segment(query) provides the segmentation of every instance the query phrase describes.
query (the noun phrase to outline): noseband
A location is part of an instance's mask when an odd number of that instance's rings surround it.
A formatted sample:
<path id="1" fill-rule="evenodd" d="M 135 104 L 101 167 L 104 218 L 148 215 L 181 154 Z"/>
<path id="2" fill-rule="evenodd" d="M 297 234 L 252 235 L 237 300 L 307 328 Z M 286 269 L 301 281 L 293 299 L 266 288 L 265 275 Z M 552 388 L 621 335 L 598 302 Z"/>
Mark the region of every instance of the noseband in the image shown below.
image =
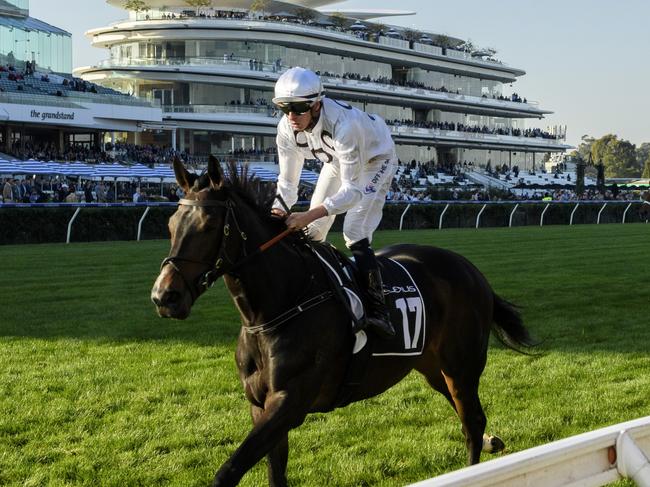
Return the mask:
<path id="1" fill-rule="evenodd" d="M 200 294 L 213 285 L 215 281 L 225 273 L 235 271 L 249 256 L 246 250 L 247 234 L 242 231 L 234 211 L 235 202 L 230 199 L 223 200 L 195 199 L 179 199 L 179 206 L 207 207 L 226 208 L 226 214 L 223 229 L 223 237 L 215 263 L 193 259 L 177 255 L 171 256 L 164 259 L 161 264 L 161 271 L 166 265 L 170 265 L 179 274 L 190 291 L 194 303 Z M 231 235 L 231 223 L 241 237 L 241 253 L 243 260 L 236 262 L 229 256 L 227 251 L 228 239 Z M 187 262 L 206 266 L 207 270 L 200 275 L 196 283 L 189 282 L 181 271 L 177 264 L 179 262 Z"/>

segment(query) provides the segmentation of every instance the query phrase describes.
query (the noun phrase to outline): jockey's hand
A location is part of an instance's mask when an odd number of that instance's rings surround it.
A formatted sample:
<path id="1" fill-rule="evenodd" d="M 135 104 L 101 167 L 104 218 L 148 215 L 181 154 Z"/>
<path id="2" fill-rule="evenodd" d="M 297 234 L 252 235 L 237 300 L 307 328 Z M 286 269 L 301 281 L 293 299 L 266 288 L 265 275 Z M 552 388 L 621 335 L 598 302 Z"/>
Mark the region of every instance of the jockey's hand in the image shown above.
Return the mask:
<path id="1" fill-rule="evenodd" d="M 323 206 L 319 206 L 304 212 L 296 212 L 292 213 L 286 218 L 285 223 L 289 229 L 296 231 L 304 228 L 314 221 L 320 218 L 328 215 L 327 210 Z"/>
<path id="2" fill-rule="evenodd" d="M 274 217 L 280 219 L 285 219 L 287 216 L 287 212 L 280 208 L 273 208 L 272 207 L 271 212 L 272 217 Z"/>

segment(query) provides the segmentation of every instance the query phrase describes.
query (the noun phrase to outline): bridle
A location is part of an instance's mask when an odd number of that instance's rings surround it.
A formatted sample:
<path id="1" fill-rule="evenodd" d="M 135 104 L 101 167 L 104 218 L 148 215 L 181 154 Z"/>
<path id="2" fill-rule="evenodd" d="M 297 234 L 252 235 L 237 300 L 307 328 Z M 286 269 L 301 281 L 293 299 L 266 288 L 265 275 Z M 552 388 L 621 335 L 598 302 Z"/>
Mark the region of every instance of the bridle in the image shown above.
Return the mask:
<path id="1" fill-rule="evenodd" d="M 189 199 L 183 199 L 179 200 L 179 206 L 207 207 L 226 208 L 226 213 L 223 228 L 223 238 L 220 245 L 215 263 L 193 259 L 178 255 L 171 256 L 164 259 L 161 265 L 161 272 L 165 265 L 171 265 L 180 276 L 189 290 L 194 303 L 201 293 L 213 285 L 218 278 L 225 274 L 233 275 L 260 253 L 268 249 L 294 231 L 288 228 L 249 253 L 246 248 L 247 234 L 241 230 L 235 211 L 236 202 L 230 197 L 225 200 L 213 200 L 205 198 Z M 244 325 L 246 332 L 250 334 L 264 334 L 273 332 L 283 325 L 304 312 L 325 302 L 334 296 L 333 290 L 328 289 L 320 293 L 303 300 L 296 305 L 269 321 L 254 326 Z M 206 270 L 200 274 L 195 282 L 190 282 L 179 267 L 177 262 L 187 262 L 205 266 Z M 231 224 L 240 235 L 241 249 L 238 258 L 232 258 L 228 251 L 229 238 L 232 234 Z"/>
<path id="2" fill-rule="evenodd" d="M 192 302 L 196 301 L 200 294 L 212 286 L 223 274 L 233 274 L 260 253 L 266 250 L 292 232 L 291 230 L 287 229 L 248 254 L 246 246 L 247 236 L 241 228 L 235 212 L 236 203 L 230 198 L 223 200 L 215 200 L 204 198 L 195 199 L 179 199 L 178 206 L 184 206 L 216 208 L 226 208 L 226 213 L 223 228 L 223 237 L 214 263 L 190 258 L 178 255 L 169 256 L 162 261 L 160 271 L 169 264 L 180 276 L 189 290 L 192 297 Z M 190 282 L 185 276 L 179 267 L 177 262 L 187 262 L 202 265 L 208 268 L 197 278 L 196 282 Z M 240 236 L 241 247 L 239 256 L 233 259 L 228 252 L 228 246 L 229 238 L 232 234 L 231 225 Z"/>

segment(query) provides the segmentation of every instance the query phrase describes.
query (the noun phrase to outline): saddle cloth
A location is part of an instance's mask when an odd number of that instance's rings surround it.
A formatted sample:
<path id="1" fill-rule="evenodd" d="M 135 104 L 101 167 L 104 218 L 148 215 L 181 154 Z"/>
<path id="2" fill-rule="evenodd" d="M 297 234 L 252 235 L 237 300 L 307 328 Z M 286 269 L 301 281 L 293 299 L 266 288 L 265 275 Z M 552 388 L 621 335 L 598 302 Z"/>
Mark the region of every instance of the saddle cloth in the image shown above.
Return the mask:
<path id="1" fill-rule="evenodd" d="M 369 344 L 373 356 L 414 356 L 422 354 L 425 342 L 426 318 L 424 303 L 419 289 L 408 270 L 398 262 L 389 258 L 378 256 L 377 258 L 382 276 L 385 299 L 396 335 L 389 339 L 380 339 L 372 334 L 372 330 L 357 332 L 353 354 L 356 354 Z M 319 247 L 316 254 L 338 283 L 345 291 L 351 311 L 358 320 L 362 320 L 364 315 L 363 298 L 355 281 L 356 268 L 351 261 L 334 249 Z"/>

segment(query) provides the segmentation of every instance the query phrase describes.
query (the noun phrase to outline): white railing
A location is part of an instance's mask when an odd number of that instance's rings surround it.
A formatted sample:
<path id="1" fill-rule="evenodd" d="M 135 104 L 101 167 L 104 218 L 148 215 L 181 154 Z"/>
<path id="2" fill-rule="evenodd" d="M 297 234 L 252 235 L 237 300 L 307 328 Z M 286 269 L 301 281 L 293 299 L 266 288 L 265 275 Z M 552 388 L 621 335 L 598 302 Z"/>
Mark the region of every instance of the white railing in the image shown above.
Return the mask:
<path id="1" fill-rule="evenodd" d="M 650 465 L 647 460 L 650 455 L 650 416 L 575 436 L 506 456 L 502 458 L 486 462 L 414 484 L 410 487 L 459 487 L 463 486 L 484 487 L 497 485 L 501 487 L 554 487 L 565 486 L 598 487 L 623 478 L 633 479 L 640 487 L 650 487 Z"/>
<path id="2" fill-rule="evenodd" d="M 278 111 L 272 107 L 264 106 L 230 105 L 168 105 L 162 107 L 164 113 L 228 113 L 251 114 L 260 114 L 267 117 L 273 117 Z"/>
<path id="3" fill-rule="evenodd" d="M 405 49 L 409 49 L 409 42 L 401 39 L 398 39 L 385 36 L 379 36 L 378 41 L 379 39 L 379 44 L 394 47 Z"/>
<path id="4" fill-rule="evenodd" d="M 533 143 L 537 145 L 544 145 L 550 148 L 559 147 L 564 148 L 560 140 L 548 139 L 540 137 L 532 137 L 516 136 L 496 134 L 489 134 L 477 132 L 453 131 L 449 130 L 433 129 L 403 125 L 389 125 L 391 132 L 394 136 L 402 135 L 417 136 L 428 136 L 443 137 L 454 140 L 479 141 L 497 143 L 515 143 L 519 145 L 527 145 Z"/>
<path id="5" fill-rule="evenodd" d="M 419 43 L 415 42 L 413 46 L 413 49 L 420 52 L 442 56 L 443 54 L 442 48 L 437 46 Z"/>
<path id="6" fill-rule="evenodd" d="M 360 38 L 356 33 L 349 30 L 336 27 L 319 25 L 315 23 L 308 23 L 285 20 L 275 20 L 268 18 L 252 18 L 247 16 L 240 18 L 181 16 L 177 15 L 174 19 L 166 18 L 161 14 L 150 16 L 146 14 L 138 14 L 135 21 L 159 21 L 182 22 L 188 23 L 193 22 L 211 23 L 222 22 L 237 22 L 249 26 L 264 26 L 264 24 L 280 24 L 287 30 L 310 32 L 316 31 L 327 32 L 328 36 L 346 39 L 352 38 L 359 41 L 372 43 L 372 41 Z M 472 58 L 471 54 L 447 48 L 446 56 L 486 65 L 504 67 L 508 67 L 507 64 L 498 60 L 478 58 Z M 377 44 L 408 50 L 413 50 L 429 54 L 442 55 L 442 49 L 434 53 L 414 48 L 410 49 L 409 41 L 385 36 L 378 36 Z M 111 24 L 112 28 L 119 27 L 129 21 L 122 20 Z"/>

